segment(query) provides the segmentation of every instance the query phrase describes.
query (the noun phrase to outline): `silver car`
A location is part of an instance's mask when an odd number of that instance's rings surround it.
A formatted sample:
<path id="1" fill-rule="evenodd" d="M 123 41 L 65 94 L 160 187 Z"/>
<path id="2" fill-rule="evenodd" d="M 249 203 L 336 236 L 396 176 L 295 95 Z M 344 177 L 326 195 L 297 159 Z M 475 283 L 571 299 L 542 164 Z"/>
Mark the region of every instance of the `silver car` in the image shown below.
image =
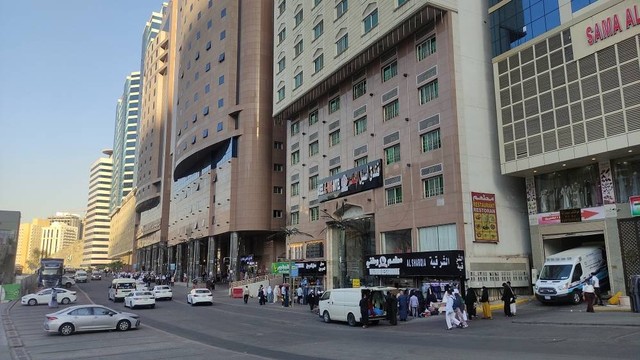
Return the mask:
<path id="1" fill-rule="evenodd" d="M 44 329 L 46 332 L 57 333 L 64 336 L 69 335 L 75 332 L 102 330 L 114 330 L 125 331 L 134 328 L 138 328 L 140 324 L 139 316 L 135 314 L 124 312 L 120 312 L 104 306 L 95 305 L 82 305 L 74 306 L 52 313 L 45 315 Z"/>

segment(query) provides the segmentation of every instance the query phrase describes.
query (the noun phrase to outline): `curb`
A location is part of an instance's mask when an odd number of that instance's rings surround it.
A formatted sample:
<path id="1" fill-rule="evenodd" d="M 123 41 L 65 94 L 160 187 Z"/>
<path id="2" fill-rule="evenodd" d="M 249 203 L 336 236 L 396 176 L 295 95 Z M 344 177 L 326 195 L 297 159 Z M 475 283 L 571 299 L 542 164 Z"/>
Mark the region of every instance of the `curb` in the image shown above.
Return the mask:
<path id="1" fill-rule="evenodd" d="M 19 334 L 14 325 L 9 313 L 12 308 L 17 304 L 17 300 L 15 300 L 10 302 L 8 306 L 4 308 L 1 315 L 6 337 L 10 355 L 13 360 L 32 360 L 22 341 Z"/>
<path id="2" fill-rule="evenodd" d="M 591 323 L 587 323 L 565 322 L 546 322 L 524 321 L 513 321 L 514 323 L 532 325 L 551 325 L 574 326 L 578 325 L 583 326 L 587 326 L 608 327 L 640 327 L 640 324 L 613 324 Z"/>

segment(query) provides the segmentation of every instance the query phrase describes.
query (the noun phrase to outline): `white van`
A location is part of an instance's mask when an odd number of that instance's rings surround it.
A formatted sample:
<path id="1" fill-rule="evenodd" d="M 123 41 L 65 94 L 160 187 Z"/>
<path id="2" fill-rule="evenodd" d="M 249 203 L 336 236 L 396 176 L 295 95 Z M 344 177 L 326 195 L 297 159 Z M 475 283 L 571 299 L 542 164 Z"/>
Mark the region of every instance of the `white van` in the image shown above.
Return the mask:
<path id="1" fill-rule="evenodd" d="M 328 290 L 323 293 L 319 300 L 319 316 L 327 323 L 334 321 L 342 321 L 346 322 L 351 326 L 355 326 L 361 319 L 359 303 L 364 292 L 369 293 L 368 297 L 373 307 L 374 315 L 369 315 L 369 322 L 375 324 L 382 319 L 386 319 L 386 304 L 385 297 L 391 291 L 394 295 L 398 290 L 392 287 L 364 287 L 360 288 L 345 288 Z"/>
<path id="2" fill-rule="evenodd" d="M 82 270 L 77 270 L 74 276 L 75 281 L 79 283 L 81 282 L 86 283 L 88 279 L 88 275 L 86 271 Z"/>
<path id="3" fill-rule="evenodd" d="M 109 287 L 109 291 L 108 296 L 109 300 L 116 302 L 120 300 L 124 301 L 124 297 L 128 294 L 136 290 L 136 282 L 134 279 L 126 278 L 120 278 L 118 279 L 114 279 Z"/>
<path id="4" fill-rule="evenodd" d="M 594 246 L 586 246 L 567 250 L 547 257 L 534 287 L 534 291 L 537 299 L 543 303 L 547 303 L 569 301 L 577 304 L 581 302 L 582 296 L 582 288 L 585 281 L 589 278 L 592 273 L 596 273 L 602 289 L 603 283 L 608 283 L 608 274 L 605 254 L 602 248 Z"/>

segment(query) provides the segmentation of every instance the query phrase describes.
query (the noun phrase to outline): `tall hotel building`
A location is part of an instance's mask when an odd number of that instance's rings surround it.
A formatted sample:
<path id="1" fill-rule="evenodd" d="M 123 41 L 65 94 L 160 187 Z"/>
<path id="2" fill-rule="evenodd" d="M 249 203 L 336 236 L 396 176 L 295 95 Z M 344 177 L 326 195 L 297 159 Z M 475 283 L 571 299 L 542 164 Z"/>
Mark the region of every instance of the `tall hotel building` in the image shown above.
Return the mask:
<path id="1" fill-rule="evenodd" d="M 176 21 L 176 69 L 172 140 L 173 166 L 168 240 L 170 265 L 179 275 L 199 276 L 203 273 L 228 273 L 231 268 L 235 276 L 242 271 L 255 274 L 266 271 L 278 257 L 284 257 L 284 238 L 269 237 L 284 225 L 285 201 L 285 127 L 275 126 L 272 117 L 273 1 L 249 0 L 184 0 L 177 3 Z"/>
<path id="2" fill-rule="evenodd" d="M 499 138 L 501 172 L 506 175 L 525 178 L 527 192 L 519 196 L 527 201 L 529 218 L 533 268 L 541 269 L 545 257 L 556 252 L 581 245 L 597 245 L 605 247 L 612 293 L 628 291 L 629 276 L 640 273 L 640 179 L 640 36 L 640 0 L 567 1 L 569 0 L 540 2 L 520 1 L 490 1 L 489 17 L 491 21 L 493 64 Z"/>
<path id="3" fill-rule="evenodd" d="M 468 285 L 497 287 L 509 279 L 514 287 L 530 287 L 528 230 L 525 204 L 519 197 L 524 190 L 523 180 L 500 176 L 492 85 L 490 42 L 485 22 L 486 1 L 440 1 L 394 0 L 373 2 L 351 1 L 279 1 L 274 10 L 274 118 L 287 124 L 287 202 L 285 212 L 291 235 L 287 241 L 288 258 L 296 262 L 300 275 L 327 282 L 327 288 L 348 287 L 357 284 L 420 286 L 435 282 L 470 279 Z"/>
<path id="4" fill-rule="evenodd" d="M 94 267 L 98 265 L 105 265 L 110 262 L 108 258 L 110 226 L 109 208 L 112 179 L 112 169 L 113 163 L 112 156 L 112 149 L 102 151 L 107 156 L 101 157 L 92 164 L 90 170 L 88 200 L 84 228 L 84 248 L 82 264 L 83 267 Z"/>
<path id="5" fill-rule="evenodd" d="M 41 248 L 44 254 L 43 257 L 50 257 L 57 252 L 72 245 L 78 240 L 78 228 L 61 222 L 52 222 L 50 226 L 45 227 L 41 230 L 43 231 L 41 243 Z"/>

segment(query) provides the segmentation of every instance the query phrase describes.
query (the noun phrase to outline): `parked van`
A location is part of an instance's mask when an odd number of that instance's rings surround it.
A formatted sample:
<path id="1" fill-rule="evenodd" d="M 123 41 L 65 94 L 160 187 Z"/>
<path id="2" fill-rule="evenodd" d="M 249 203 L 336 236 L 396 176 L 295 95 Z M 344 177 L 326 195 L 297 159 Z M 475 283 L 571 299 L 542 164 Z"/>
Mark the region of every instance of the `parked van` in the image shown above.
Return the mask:
<path id="1" fill-rule="evenodd" d="M 576 304 L 580 303 L 582 298 L 582 287 L 585 281 L 590 278 L 591 274 L 595 273 L 599 280 L 601 289 L 608 286 L 608 273 L 605 254 L 602 248 L 594 246 L 586 246 L 567 250 L 547 257 L 534 287 L 536 297 L 540 302 L 545 303 L 568 301 L 572 302 Z"/>
<path id="2" fill-rule="evenodd" d="M 345 288 L 328 290 L 323 293 L 319 300 L 319 316 L 327 323 L 334 321 L 341 321 L 346 322 L 351 326 L 355 326 L 361 319 L 359 303 L 364 292 L 367 292 L 370 303 L 374 314 L 369 316 L 369 323 L 376 324 L 382 319 L 386 319 L 387 314 L 385 297 L 390 292 L 394 294 L 399 290 L 392 287 L 363 287 L 361 288 Z"/>
<path id="3" fill-rule="evenodd" d="M 80 283 L 81 282 L 86 283 L 88 279 L 88 275 L 86 271 L 82 270 L 77 270 L 75 273 L 74 277 L 76 282 Z"/>
<path id="4" fill-rule="evenodd" d="M 134 279 L 126 278 L 120 278 L 118 279 L 114 279 L 109 287 L 109 291 L 108 296 L 109 300 L 116 302 L 121 300 L 123 301 L 125 296 L 131 292 L 136 291 L 136 282 Z"/>

